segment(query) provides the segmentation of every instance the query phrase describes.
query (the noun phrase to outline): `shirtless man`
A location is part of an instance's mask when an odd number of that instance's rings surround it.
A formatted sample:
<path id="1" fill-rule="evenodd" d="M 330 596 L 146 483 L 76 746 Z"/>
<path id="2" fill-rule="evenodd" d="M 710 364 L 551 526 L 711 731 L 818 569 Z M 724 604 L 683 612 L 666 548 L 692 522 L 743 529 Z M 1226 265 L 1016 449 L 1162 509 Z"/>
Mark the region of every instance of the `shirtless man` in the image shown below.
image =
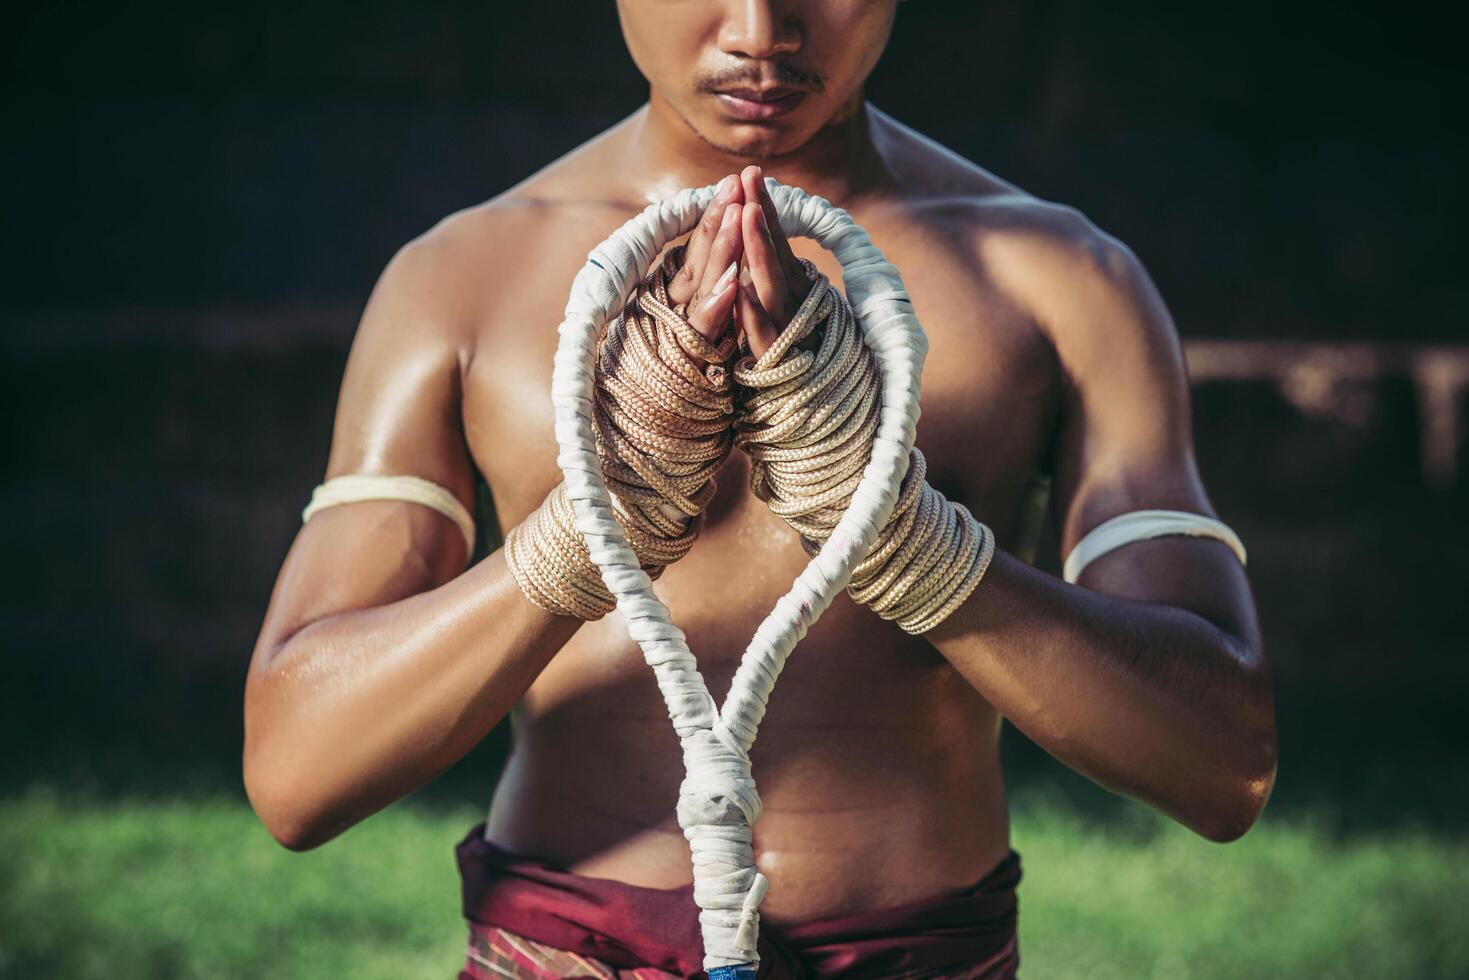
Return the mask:
<path id="1" fill-rule="evenodd" d="M 1272 789 L 1277 759 L 1271 678 L 1243 565 L 1222 540 L 1174 535 L 1135 542 L 1097 557 L 1074 585 L 1035 569 L 1022 556 L 1028 494 L 1046 476 L 1062 555 L 1107 518 L 1150 507 L 1214 516 L 1194 460 L 1186 370 L 1171 315 L 1135 255 L 1072 208 L 1039 200 L 910 129 L 865 100 L 863 84 L 890 36 L 897 2 L 618 2 L 625 39 L 651 90 L 648 104 L 495 199 L 449 216 L 392 258 L 367 305 L 347 363 L 327 474 L 412 474 L 440 485 L 472 509 L 477 476 L 489 485 L 502 534 L 530 514 L 560 480 L 548 387 L 568 286 L 591 248 L 650 202 L 733 175 L 744 266 L 778 328 L 788 311 L 768 257 L 789 248 L 840 283 L 835 259 L 808 239 L 754 241 L 764 174 L 844 207 L 900 270 L 929 342 L 917 438 L 933 484 L 994 529 L 999 546 L 978 589 L 936 629 L 912 637 L 841 594 L 797 648 L 779 682 L 751 756 L 765 810 L 754 831 L 758 865 L 772 882 L 760 915 L 770 929 L 915 903 L 972 886 L 1011 852 L 999 747 L 1001 715 L 1066 765 L 1218 842 L 1236 840 L 1254 823 Z M 272 835 L 291 850 L 313 849 L 444 772 L 515 708 L 513 749 L 483 835 L 504 851 L 536 856 L 577 875 L 666 890 L 690 883 L 689 848 L 673 816 L 683 764 L 654 680 L 616 612 L 592 623 L 548 613 L 525 598 L 499 549 L 471 566 L 461 531 L 434 508 L 381 499 L 323 510 L 300 528 L 276 583 L 247 679 L 244 777 L 255 810 Z M 724 465 L 699 543 L 655 584 L 719 699 L 751 633 L 808 560 L 793 532 L 748 491 L 748 459 L 735 451 Z M 713 278 L 699 264 L 680 299 L 707 297 Z M 711 205 L 699 230 L 707 254 L 722 209 Z M 721 92 L 762 91 L 763 106 Z"/>

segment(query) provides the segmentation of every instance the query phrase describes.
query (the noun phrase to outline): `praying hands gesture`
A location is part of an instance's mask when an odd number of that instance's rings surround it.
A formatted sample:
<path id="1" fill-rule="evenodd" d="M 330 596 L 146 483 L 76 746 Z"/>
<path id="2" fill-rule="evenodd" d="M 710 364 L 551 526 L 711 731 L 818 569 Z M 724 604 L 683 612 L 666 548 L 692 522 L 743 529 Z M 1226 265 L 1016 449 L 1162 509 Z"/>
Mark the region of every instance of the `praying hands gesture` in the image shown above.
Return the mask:
<path id="1" fill-rule="evenodd" d="M 683 264 L 667 289 L 673 302 L 687 305 L 689 322 L 708 340 L 716 341 L 731 324 L 743 333 L 747 346 L 758 359 L 789 322 L 812 286 L 780 225 L 777 210 L 765 186 L 762 168 L 752 165 L 724 178 L 685 248 Z M 736 276 L 742 258 L 746 271 Z"/>
<path id="2" fill-rule="evenodd" d="M 807 553 L 815 555 L 846 511 L 870 458 L 879 416 L 880 377 L 874 355 L 864 345 L 856 318 L 842 296 L 808 261 L 797 259 L 781 226 L 760 167 L 752 165 L 722 180 L 686 247 L 681 267 L 668 284 L 669 301 L 687 305 L 686 317 L 705 341 L 717 342 L 733 325 L 752 356 L 736 362 L 735 443 L 751 458 L 750 489 L 798 534 Z M 912 634 L 926 632 L 953 612 L 975 588 L 992 558 L 995 542 L 993 531 L 926 481 L 926 460 L 915 447 L 895 509 L 868 555 L 854 568 L 848 594 Z M 787 329 L 795 331 L 788 346 L 775 343 Z M 736 281 L 736 268 L 742 258 L 746 271 Z"/>
<path id="3" fill-rule="evenodd" d="M 682 251 L 668 250 L 602 338 L 596 376 L 598 451 L 619 519 L 644 569 L 654 578 L 693 547 L 715 487 L 714 475 L 735 445 L 751 457 L 750 489 L 796 532 L 808 553 L 815 556 L 849 507 L 869 461 L 879 420 L 881 380 L 874 353 L 865 347 L 855 315 L 837 287 L 791 249 L 758 165 L 723 179 Z M 848 593 L 909 633 L 924 633 L 948 616 L 973 591 L 988 566 L 996 542 L 990 529 L 927 483 L 925 458 L 915 448 L 893 512 L 867 556 L 853 568 Z M 506 559 L 526 595 L 545 609 L 590 620 L 616 606 L 577 529 L 562 484 L 538 511 L 506 536 Z M 735 337 L 737 330 L 752 356 L 733 359 Z"/>

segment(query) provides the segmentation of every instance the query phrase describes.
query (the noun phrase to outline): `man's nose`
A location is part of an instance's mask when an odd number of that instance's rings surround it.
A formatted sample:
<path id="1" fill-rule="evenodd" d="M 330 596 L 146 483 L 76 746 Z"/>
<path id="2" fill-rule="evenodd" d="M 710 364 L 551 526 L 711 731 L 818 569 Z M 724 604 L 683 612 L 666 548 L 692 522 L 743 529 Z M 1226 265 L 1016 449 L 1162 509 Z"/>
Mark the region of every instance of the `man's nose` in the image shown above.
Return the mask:
<path id="1" fill-rule="evenodd" d="M 732 0 L 727 6 L 727 10 L 719 37 L 720 46 L 723 51 L 756 59 L 767 59 L 797 51 L 801 43 L 801 26 L 794 3 L 765 0 Z"/>

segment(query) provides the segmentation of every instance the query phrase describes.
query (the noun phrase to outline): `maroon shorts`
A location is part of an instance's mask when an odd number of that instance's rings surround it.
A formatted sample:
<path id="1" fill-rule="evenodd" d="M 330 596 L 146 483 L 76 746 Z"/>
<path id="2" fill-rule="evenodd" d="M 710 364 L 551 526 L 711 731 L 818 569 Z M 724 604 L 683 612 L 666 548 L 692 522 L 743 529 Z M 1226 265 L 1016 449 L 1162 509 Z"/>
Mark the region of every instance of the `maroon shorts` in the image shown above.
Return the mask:
<path id="1" fill-rule="evenodd" d="M 458 980 L 505 980 L 509 978 L 592 977 L 662 980 L 675 977 L 704 980 L 698 913 L 690 884 L 676 889 L 654 889 L 572 874 L 545 861 L 513 854 L 484 840 L 482 821 L 457 846 L 464 910 L 470 932 L 466 961 Z M 1012 849 L 1003 861 L 972 886 L 958 892 L 892 908 L 818 920 L 778 929 L 762 923 L 759 940 L 760 980 L 867 980 L 940 977 L 970 980 L 1013 980 L 1019 965 L 1016 888 L 1021 878 L 1020 855 Z"/>

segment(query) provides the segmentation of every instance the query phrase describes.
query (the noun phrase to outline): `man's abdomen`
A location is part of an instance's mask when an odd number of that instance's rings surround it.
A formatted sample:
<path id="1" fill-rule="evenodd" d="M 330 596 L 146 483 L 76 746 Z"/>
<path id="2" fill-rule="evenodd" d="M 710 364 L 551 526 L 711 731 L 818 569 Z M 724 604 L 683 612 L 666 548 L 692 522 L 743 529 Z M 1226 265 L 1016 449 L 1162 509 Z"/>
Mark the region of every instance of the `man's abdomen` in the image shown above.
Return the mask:
<path id="1" fill-rule="evenodd" d="M 998 749 L 999 717 L 928 643 L 880 620 L 842 594 L 796 648 L 775 687 L 751 755 L 764 810 L 754 829 L 757 863 L 773 884 L 760 912 L 772 923 L 787 924 L 902 904 L 971 885 L 1005 857 L 1009 844 Z M 674 814 L 683 768 L 678 743 L 651 672 L 616 613 L 583 627 L 532 686 L 515 717 L 515 744 L 488 819 L 487 837 L 504 848 L 559 863 L 574 872 L 663 889 L 691 881 L 690 854 Z M 713 528 L 692 555 L 667 572 L 656 588 L 684 630 L 715 699 L 722 700 L 747 638 L 805 562 L 805 554 L 790 540 L 741 516 Z"/>

